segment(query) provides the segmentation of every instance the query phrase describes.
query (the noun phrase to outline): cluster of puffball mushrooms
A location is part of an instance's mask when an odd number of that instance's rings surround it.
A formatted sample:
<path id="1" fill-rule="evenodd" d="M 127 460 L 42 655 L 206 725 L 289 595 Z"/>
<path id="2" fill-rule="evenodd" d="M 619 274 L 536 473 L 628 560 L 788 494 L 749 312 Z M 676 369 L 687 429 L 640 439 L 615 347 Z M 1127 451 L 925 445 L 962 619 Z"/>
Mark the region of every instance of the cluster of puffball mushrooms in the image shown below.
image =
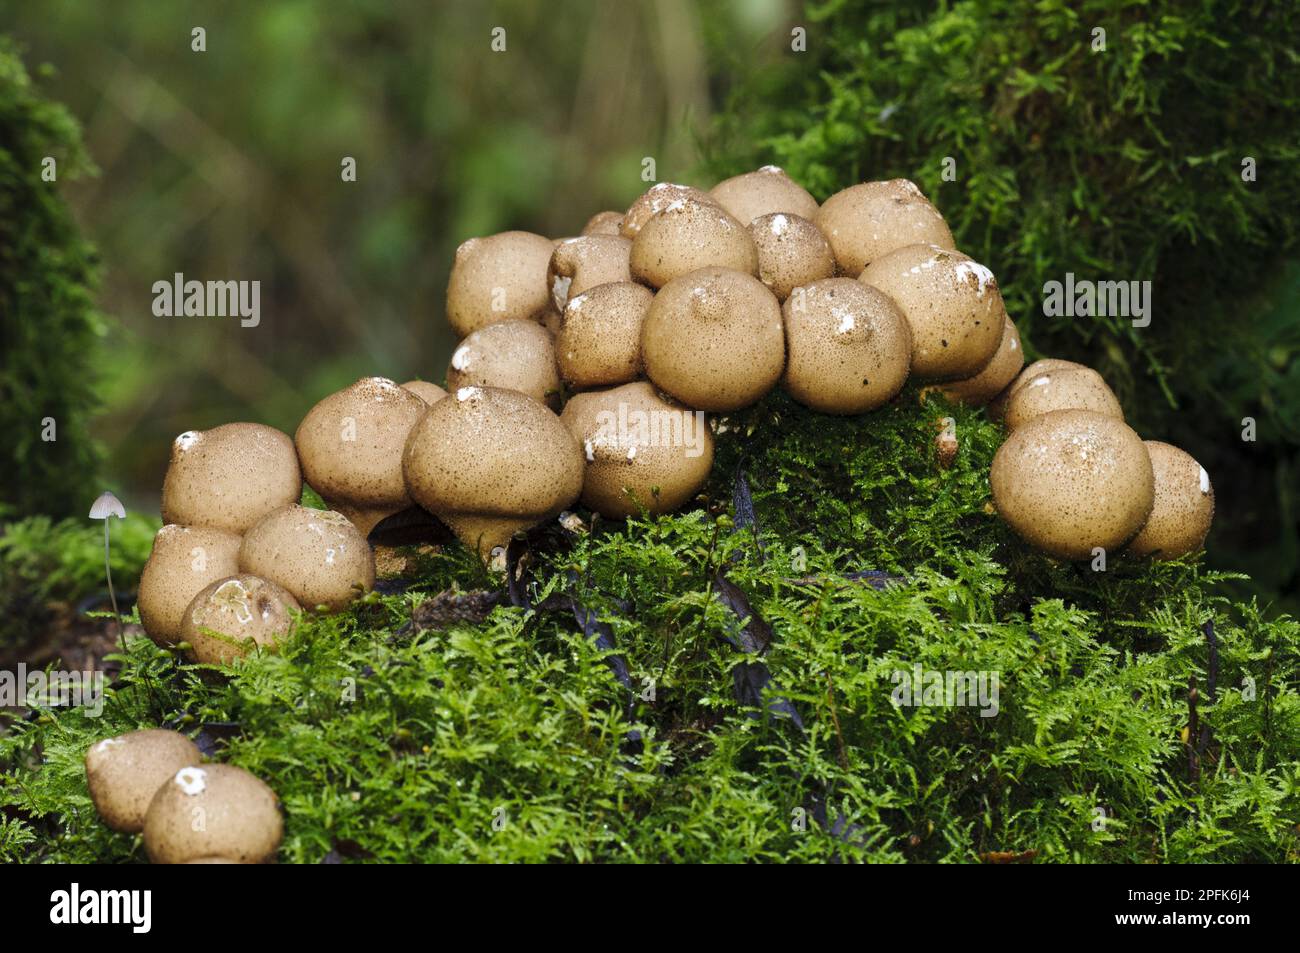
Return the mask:
<path id="1" fill-rule="evenodd" d="M 809 409 L 836 415 L 864 414 L 896 397 L 909 375 L 968 405 L 989 405 L 1011 432 L 992 463 L 991 482 L 996 509 L 1020 536 L 1053 556 L 1077 560 L 1126 545 L 1133 554 L 1173 557 L 1200 549 L 1214 512 L 1207 473 L 1183 450 L 1141 438 L 1125 424 L 1119 403 L 1097 372 L 1067 360 L 1042 360 L 1025 368 L 1019 337 L 990 270 L 957 250 L 943 217 L 911 181 L 900 179 L 854 184 L 821 204 L 780 169 L 770 166 L 723 181 L 710 191 L 667 183 L 652 186 L 624 212 L 600 212 L 576 236 L 558 240 L 517 230 L 466 241 L 457 250 L 447 290 L 446 317 L 460 339 L 442 387 L 367 377 L 317 403 L 292 438 L 260 423 L 235 423 L 177 437 L 163 485 L 161 528 L 140 582 L 138 606 L 148 636 L 203 663 L 225 664 L 257 645 L 273 649 L 301 610 L 338 611 L 373 586 L 377 568 L 366 534 L 383 519 L 418 504 L 490 562 L 514 534 L 559 515 L 577 501 L 608 518 L 672 511 L 696 496 L 712 469 L 713 429 L 703 426 L 692 442 L 646 422 L 684 420 L 693 412 L 724 415 L 755 403 L 778 384 Z M 199 765 L 198 751 L 180 734 L 149 730 L 98 743 L 86 757 L 92 795 L 110 825 L 142 831 L 154 859 L 263 859 L 279 844 L 279 817 L 265 784 L 233 767 Z M 237 794 L 222 810 L 249 830 L 249 840 L 180 846 L 177 813 L 206 799 L 212 811 Z M 332 508 L 326 511 L 299 506 L 303 480 Z"/>

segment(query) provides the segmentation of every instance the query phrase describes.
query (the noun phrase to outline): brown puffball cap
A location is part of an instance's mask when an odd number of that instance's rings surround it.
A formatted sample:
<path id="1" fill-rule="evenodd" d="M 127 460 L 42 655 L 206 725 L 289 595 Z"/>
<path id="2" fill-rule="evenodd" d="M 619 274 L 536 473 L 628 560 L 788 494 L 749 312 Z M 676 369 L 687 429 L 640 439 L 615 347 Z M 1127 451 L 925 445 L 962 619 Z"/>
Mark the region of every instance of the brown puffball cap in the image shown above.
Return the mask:
<path id="1" fill-rule="evenodd" d="M 201 752 L 190 739 L 174 731 L 148 728 L 101 740 L 91 745 L 85 756 L 85 768 L 90 795 L 96 810 L 107 826 L 118 832 L 136 833 L 142 830 L 149 805 L 159 787 L 183 768 L 201 763 Z"/>
<path id="2" fill-rule="evenodd" d="M 289 592 L 272 582 L 248 573 L 241 573 L 213 583 L 197 594 L 186 610 L 181 630 L 181 640 L 189 644 L 188 656 L 197 663 L 219 665 L 247 655 L 255 646 L 274 650 L 293 627 L 293 613 L 302 608 Z"/>
<path id="3" fill-rule="evenodd" d="M 768 393 L 780 378 L 785 362 L 784 330 L 780 306 L 772 292 L 752 275 L 724 268 L 704 268 L 681 276 L 663 287 L 653 300 L 642 329 L 642 358 L 648 376 L 659 388 L 694 409 L 725 413 L 750 405 Z"/>
<path id="4" fill-rule="evenodd" d="M 721 182 L 709 191 L 715 201 L 741 222 L 748 225 L 761 216 L 780 213 L 811 219 L 817 214 L 819 207 L 814 197 L 777 166 L 765 166 L 756 171 L 738 175 Z"/>
<path id="5" fill-rule="evenodd" d="M 152 549 L 141 575 L 137 601 L 141 622 L 147 634 L 158 645 L 166 647 L 178 641 L 185 610 L 196 594 L 212 582 L 238 572 L 238 553 L 243 540 L 240 535 L 222 530 L 167 524 L 155 536 Z"/>
<path id="6" fill-rule="evenodd" d="M 1002 418 L 1009 400 L 1025 385 L 1043 372 L 1071 368 L 1083 368 L 1087 365 L 1063 359 L 1046 358 L 1037 360 L 1023 368 L 997 397 L 989 403 L 988 409 L 989 415 L 996 419 Z"/>
<path id="7" fill-rule="evenodd" d="M 795 400 L 822 413 L 857 414 L 876 408 L 897 394 L 908 376 L 911 350 L 910 331 L 905 317 L 890 298 L 879 291 L 850 278 L 827 278 L 796 289 L 782 307 L 787 347 L 787 363 L 781 385 Z"/>
<path id="8" fill-rule="evenodd" d="M 1123 411 L 1116 397 L 1098 373 L 1087 366 L 1041 371 L 1019 385 L 1015 393 L 1009 396 L 1004 409 L 1004 422 L 1008 429 L 1014 430 L 1036 416 L 1055 410 L 1073 409 L 1093 411 L 1124 420 Z"/>
<path id="9" fill-rule="evenodd" d="M 952 236 L 941 215 L 914 183 L 905 178 L 854 185 L 830 196 L 812 220 L 828 239 L 843 275 L 857 275 L 868 265 L 900 247 L 916 244 L 932 244 L 949 250 L 955 247 Z"/>
<path id="10" fill-rule="evenodd" d="M 830 247 L 822 233 L 808 219 L 792 214 L 779 212 L 755 217 L 747 227 L 758 252 L 758 276 L 780 301 L 785 301 L 794 288 L 834 276 L 836 265 Z"/>
<path id="11" fill-rule="evenodd" d="M 541 403 L 517 391 L 488 387 L 464 387 L 432 407 L 412 431 L 402 459 L 407 486 L 414 500 L 444 521 L 467 546 L 476 547 L 485 558 L 514 533 L 558 514 L 580 495 L 583 478 L 583 454 L 559 417 Z"/>
<path id="12" fill-rule="evenodd" d="M 747 228 L 719 206 L 687 198 L 670 204 L 646 222 L 633 240 L 630 257 L 630 270 L 635 279 L 656 288 L 661 288 L 674 278 L 707 266 L 734 269 L 754 276 L 758 271 L 757 250 Z"/>
<path id="13" fill-rule="evenodd" d="M 263 781 L 241 768 L 224 764 L 182 767 L 158 789 L 150 804 L 144 823 L 144 845 L 151 862 L 158 864 L 179 864 L 202 858 L 218 857 L 241 863 L 262 863 L 273 859 L 282 839 L 283 825 L 277 797 Z M 203 824 L 195 823 L 201 816 Z"/>
<path id="14" fill-rule="evenodd" d="M 256 423 L 231 423 L 208 430 L 184 432 L 173 441 L 170 461 L 163 483 L 161 513 L 164 523 L 208 527 L 241 534 L 268 513 L 300 498 L 303 485 L 293 441 L 279 430 Z"/>
<path id="15" fill-rule="evenodd" d="M 548 267 L 548 286 L 551 290 L 551 305 L 557 312 L 563 312 L 568 300 L 591 288 L 606 283 L 632 281 L 629 266 L 632 241 L 621 236 L 592 235 L 563 240 L 555 248 Z"/>
<path id="16" fill-rule="evenodd" d="M 707 192 L 692 186 L 664 182 L 655 184 L 634 201 L 622 218 L 620 232 L 624 237 L 634 238 L 645 224 L 654 216 L 675 202 L 690 199 L 710 205 L 717 205 L 715 199 Z"/>
<path id="17" fill-rule="evenodd" d="M 544 403 L 553 404 L 558 403 L 560 383 L 553 336 L 544 327 L 532 321 L 508 321 L 485 326 L 464 339 L 452 354 L 447 373 L 448 388 L 452 393 L 464 387 L 483 386 L 516 390 Z"/>
<path id="18" fill-rule="evenodd" d="M 277 584 L 286 590 L 306 609 L 325 606 L 328 611 L 340 610 L 373 587 L 375 576 L 374 556 L 366 538 L 345 516 L 335 511 L 311 509 L 294 504 L 280 509 L 266 517 L 245 535 L 239 557 L 240 570 Z"/>
<path id="19" fill-rule="evenodd" d="M 623 218 L 623 213 L 611 210 L 596 213 L 587 221 L 582 230 L 581 235 L 620 235 Z"/>
<path id="20" fill-rule="evenodd" d="M 1018 330 L 1010 318 L 1006 316 L 1001 342 L 989 364 L 975 376 L 942 385 L 941 391 L 951 399 L 970 406 L 982 406 L 997 397 L 1012 381 L 1024 366 L 1024 356 Z"/>
<path id="21" fill-rule="evenodd" d="M 1161 559 L 1170 559 L 1200 551 L 1212 524 L 1215 507 L 1215 498 L 1208 474 L 1197 461 L 1183 450 L 1163 442 L 1145 441 L 1153 469 L 1155 492 L 1153 509 L 1146 523 L 1129 545 L 1129 553 Z"/>
<path id="22" fill-rule="evenodd" d="M 411 505 L 401 474 L 401 454 L 411 427 L 427 410 L 426 402 L 409 390 L 385 378 L 367 377 L 319 401 L 305 416 L 296 431 L 295 442 L 304 479 L 327 504 L 352 520 L 363 534 L 368 533 L 380 520 Z"/>
<path id="23" fill-rule="evenodd" d="M 569 300 L 555 346 L 560 375 L 572 388 L 581 389 L 625 383 L 637 379 L 642 373 L 640 342 L 643 323 L 655 294 L 645 286 L 632 282 L 617 282 L 597 286 Z"/>
<path id="24" fill-rule="evenodd" d="M 909 245 L 895 250 L 875 261 L 861 273 L 859 280 L 890 295 L 908 319 L 913 338 L 912 371 L 919 379 L 940 381 L 965 379 L 981 372 L 990 363 L 1002 339 L 1006 312 L 997 283 L 989 270 L 962 253 L 930 245 Z"/>
<path id="25" fill-rule="evenodd" d="M 400 386 L 413 393 L 429 405 L 433 404 L 447 396 L 447 391 L 438 385 L 427 381 L 417 379 L 405 382 Z"/>
<path id="26" fill-rule="evenodd" d="M 582 493 L 582 503 L 610 519 L 646 513 L 666 513 L 689 501 L 707 480 L 713 462 L 714 440 L 704 415 L 662 397 L 648 382 L 637 382 L 605 390 L 574 395 L 560 417 L 582 449 L 587 461 Z"/>
<path id="27" fill-rule="evenodd" d="M 990 478 L 995 504 L 1002 517 L 1027 542 L 1052 555 L 1071 560 L 1092 558 L 1096 546 L 1112 552 L 1131 539 L 1148 519 L 1155 499 L 1153 469 L 1147 449 L 1134 431 L 1115 417 L 1079 410 L 1059 410 L 1037 416 L 1012 433 L 993 458 Z"/>
<path id="28" fill-rule="evenodd" d="M 469 239 L 457 248 L 446 294 L 446 311 L 448 322 L 459 337 L 464 337 L 481 327 L 498 321 L 514 319 L 532 319 L 548 306 L 547 269 L 554 246 L 551 239 L 528 232 L 509 231 L 486 237 Z"/>

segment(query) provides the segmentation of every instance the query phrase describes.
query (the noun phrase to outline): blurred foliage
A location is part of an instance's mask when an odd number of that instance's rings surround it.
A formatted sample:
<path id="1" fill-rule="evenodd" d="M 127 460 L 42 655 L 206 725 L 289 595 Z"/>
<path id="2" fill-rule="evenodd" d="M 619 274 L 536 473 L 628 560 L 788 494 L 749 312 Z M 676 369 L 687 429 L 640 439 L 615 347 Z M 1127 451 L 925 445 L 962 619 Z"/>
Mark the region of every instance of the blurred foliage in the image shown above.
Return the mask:
<path id="1" fill-rule="evenodd" d="M 1300 157 L 1300 25 L 1293 7 L 1266 2 L 1139 3 L 984 0 L 940 4 L 830 0 L 812 3 L 783 30 L 787 49 L 779 65 L 751 69 L 733 90 L 706 143 L 708 170 L 718 178 L 776 161 L 822 199 L 850 183 L 899 176 L 915 179 L 944 213 L 962 249 L 994 270 L 1031 356 L 1056 356 L 1089 362 L 1113 385 L 1138 432 L 1188 448 L 1212 473 L 1219 510 L 1208 551 L 1216 565 L 1250 571 L 1263 591 L 1295 593 L 1300 576 L 1300 268 L 1296 264 L 1300 179 L 1291 173 Z M 1050 318 L 1042 315 L 1043 284 L 1071 272 L 1081 279 L 1154 282 L 1151 326 L 1137 329 L 1125 318 Z M 790 52 L 788 30 L 796 23 L 807 28 L 807 53 Z M 1244 417 L 1257 420 L 1257 443 L 1242 442 Z M 1258 181 L 1242 181 L 1242 158 L 1256 159 Z M 943 181 L 944 159 L 955 159 L 956 181 Z M 1094 28 L 1105 29 L 1105 51 L 1093 50 Z"/>

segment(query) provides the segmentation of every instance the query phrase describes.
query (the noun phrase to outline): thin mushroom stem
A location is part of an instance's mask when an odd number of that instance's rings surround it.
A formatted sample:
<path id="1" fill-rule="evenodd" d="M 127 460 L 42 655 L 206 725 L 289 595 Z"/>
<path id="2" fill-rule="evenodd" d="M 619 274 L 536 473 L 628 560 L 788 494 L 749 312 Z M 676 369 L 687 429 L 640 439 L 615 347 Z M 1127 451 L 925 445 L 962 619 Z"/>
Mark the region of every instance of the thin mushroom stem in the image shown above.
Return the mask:
<path id="1" fill-rule="evenodd" d="M 126 651 L 124 628 L 116 598 L 111 575 L 110 552 L 110 520 L 106 517 L 103 521 L 104 526 L 105 561 L 106 577 L 111 603 L 117 623 L 120 649 L 124 652 Z"/>

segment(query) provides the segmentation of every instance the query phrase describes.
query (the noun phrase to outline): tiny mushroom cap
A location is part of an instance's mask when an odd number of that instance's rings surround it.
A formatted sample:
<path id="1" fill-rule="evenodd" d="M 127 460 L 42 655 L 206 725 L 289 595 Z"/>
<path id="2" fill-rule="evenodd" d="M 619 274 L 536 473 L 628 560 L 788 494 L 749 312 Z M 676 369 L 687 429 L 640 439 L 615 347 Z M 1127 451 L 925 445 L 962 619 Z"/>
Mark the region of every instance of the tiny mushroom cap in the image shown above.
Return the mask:
<path id="1" fill-rule="evenodd" d="M 160 646 L 166 647 L 180 640 L 180 632 L 186 608 L 197 594 L 211 583 L 238 572 L 238 553 L 243 540 L 240 535 L 216 529 L 167 524 L 156 534 L 150 555 L 143 569 L 139 585 L 137 604 L 142 625 L 151 639 Z"/>
<path id="2" fill-rule="evenodd" d="M 692 408 L 724 413 L 750 405 L 769 392 L 780 378 L 785 362 L 785 343 L 781 307 L 770 290 L 752 275 L 724 268 L 703 268 L 674 279 L 656 294 L 642 327 L 642 356 L 647 375 L 661 389 Z"/>
<path id="3" fill-rule="evenodd" d="M 293 440 L 279 430 L 256 423 L 231 423 L 208 430 L 184 432 L 173 441 L 170 463 L 163 482 L 161 513 L 164 522 L 190 526 L 204 526 L 241 534 L 268 513 L 300 498 L 303 484 Z"/>
<path id="4" fill-rule="evenodd" d="M 1116 397 L 1098 373 L 1087 366 L 1042 371 L 1019 385 L 1015 393 L 1009 396 L 1004 409 L 1004 423 L 1012 431 L 1037 415 L 1055 410 L 1070 409 L 1087 410 L 1108 415 L 1124 420 L 1123 411 Z"/>
<path id="5" fill-rule="evenodd" d="M 1183 450 L 1163 442 L 1144 441 L 1151 459 L 1156 494 L 1150 518 L 1129 545 L 1129 552 L 1136 555 L 1148 555 L 1158 559 L 1171 559 L 1201 550 L 1211 527 L 1215 506 L 1214 493 L 1207 473 L 1196 460 Z"/>
<path id="6" fill-rule="evenodd" d="M 120 519 L 124 519 L 126 515 L 123 505 L 113 493 L 105 490 L 93 503 L 89 513 L 89 518 L 106 520 L 110 517 L 115 516 Z"/>
<path id="7" fill-rule="evenodd" d="M 294 436 L 303 477 L 328 505 L 350 518 L 364 535 L 384 518 L 411 505 L 401 473 L 401 454 L 411 427 L 427 410 L 427 404 L 413 392 L 383 377 L 366 377 L 318 402 L 303 418 Z M 532 324 L 541 335 L 546 333 Z"/>
<path id="8" fill-rule="evenodd" d="M 620 228 L 622 236 L 633 239 L 643 226 L 654 216 L 675 202 L 689 198 L 706 204 L 717 205 L 716 201 L 709 193 L 694 187 L 664 182 L 653 186 L 635 200 L 623 217 Z"/>
<path id="9" fill-rule="evenodd" d="M 584 226 L 581 235 L 620 235 L 623 218 L 623 213 L 611 210 L 597 213 L 590 218 Z"/>
<path id="10" fill-rule="evenodd" d="M 643 225 L 633 240 L 630 257 L 630 271 L 635 279 L 655 288 L 661 288 L 673 279 L 704 266 L 728 268 L 752 275 L 758 274 L 758 258 L 756 246 L 747 228 L 719 206 L 685 197 L 670 204 Z"/>
<path id="11" fill-rule="evenodd" d="M 495 547 L 504 546 L 514 533 L 553 517 L 578 498 L 583 485 L 583 453 L 558 416 L 533 398 L 513 390 L 472 386 L 459 389 L 446 400 L 434 405 L 412 430 L 403 455 L 404 475 L 413 500 L 445 522 L 466 545 L 476 549 L 486 561 Z"/>
<path id="12" fill-rule="evenodd" d="M 782 307 L 788 355 L 782 385 L 796 401 L 826 414 L 859 414 L 878 407 L 898 393 L 908 376 L 911 351 L 910 328 L 901 311 L 886 294 L 850 278 L 826 278 L 797 289 Z"/>
<path id="13" fill-rule="evenodd" d="M 777 166 L 769 165 L 758 170 L 728 178 L 709 191 L 715 201 L 742 223 L 749 224 L 759 217 L 774 213 L 783 213 L 811 219 L 817 214 L 819 207 L 814 197 Z"/>
<path id="14" fill-rule="evenodd" d="M 554 309 L 562 313 L 569 299 L 595 286 L 611 282 L 631 281 L 629 266 L 632 241 L 621 236 L 593 235 L 563 240 L 554 250 L 548 268 L 548 284 Z"/>
<path id="15" fill-rule="evenodd" d="M 932 244 L 947 249 L 955 248 L 952 236 L 941 215 L 914 183 L 905 178 L 854 185 L 831 196 L 818 211 L 813 221 L 826 236 L 833 250 L 842 273 L 856 276 L 863 268 L 897 248 L 915 244 Z"/>
<path id="16" fill-rule="evenodd" d="M 714 438 L 704 416 L 659 395 L 651 384 L 641 381 L 605 390 L 574 395 L 560 417 L 583 448 L 587 461 L 582 492 L 583 504 L 609 518 L 620 518 L 645 512 L 662 513 L 673 510 L 692 498 L 708 478 L 713 460 Z"/>
<path id="17" fill-rule="evenodd" d="M 447 374 L 448 387 L 453 392 L 468 386 L 487 386 L 516 390 L 544 403 L 558 403 L 560 383 L 553 338 L 547 330 L 535 322 L 514 320 L 495 323 L 479 329 L 463 340 L 453 353 Z"/>
<path id="18" fill-rule="evenodd" d="M 159 787 L 183 768 L 200 764 L 202 759 L 200 751 L 190 739 L 174 731 L 148 728 L 95 742 L 85 753 L 85 767 L 90 796 L 97 811 L 108 826 L 117 831 L 136 833 L 142 830 L 149 805 Z"/>
<path id="19" fill-rule="evenodd" d="M 289 592 L 305 609 L 323 606 L 329 611 L 338 611 L 373 587 L 375 576 L 374 555 L 365 537 L 350 520 L 337 511 L 310 509 L 293 503 L 270 514 L 245 535 L 239 554 L 239 570 L 275 583 Z"/>
<path id="20" fill-rule="evenodd" d="M 507 319 L 535 319 L 548 307 L 549 297 L 546 275 L 554 244 L 551 239 L 528 232 L 509 231 L 487 237 L 470 239 L 458 246 L 447 289 L 446 302 L 447 319 L 458 336 L 463 337 L 488 324 Z"/>
<path id="21" fill-rule="evenodd" d="M 247 654 L 255 646 L 273 651 L 293 627 L 293 613 L 302 608 L 291 594 L 276 584 L 251 574 L 241 573 L 213 583 L 197 594 L 186 610 L 180 638 L 190 646 L 189 655 L 196 662 L 215 665 L 226 664 Z"/>
<path id="22" fill-rule="evenodd" d="M 637 379 L 642 373 L 640 342 L 643 323 L 654 298 L 654 293 L 643 285 L 632 282 L 616 282 L 597 286 L 570 299 L 564 313 L 564 321 L 554 344 L 561 377 L 572 387 L 578 389 L 625 383 Z"/>
<path id="23" fill-rule="evenodd" d="M 750 222 L 748 229 L 757 249 L 759 266 L 758 275 L 781 301 L 785 301 L 794 288 L 835 275 L 836 265 L 831 249 L 824 236 L 808 219 L 792 214 L 778 212 L 757 217 Z"/>
<path id="24" fill-rule="evenodd" d="M 422 399 L 426 404 L 431 405 L 447 396 L 447 391 L 435 384 L 424 380 L 416 379 L 404 382 L 401 386 Z"/>
<path id="25" fill-rule="evenodd" d="M 1154 477 L 1150 456 L 1138 435 L 1118 418 L 1083 410 L 1057 410 L 1035 417 L 1011 434 L 993 458 L 990 479 L 996 509 L 1017 534 L 1046 553 L 1068 560 L 1092 558 L 1096 548 L 1112 552 L 1130 540 L 1148 519 L 1154 502 Z"/>
<path id="26" fill-rule="evenodd" d="M 1046 358 L 1038 360 L 1023 368 L 997 397 L 990 402 L 988 409 L 990 415 L 996 419 L 1001 418 L 1011 397 L 1032 380 L 1044 372 L 1074 368 L 1085 368 L 1086 365 L 1063 359 Z"/>
<path id="27" fill-rule="evenodd" d="M 996 280 L 987 268 L 957 251 L 932 245 L 907 245 L 881 257 L 864 270 L 859 280 L 888 294 L 902 310 L 911 327 L 913 344 L 912 373 L 922 379 L 939 381 L 969 378 L 982 371 L 990 363 L 1002 340 L 1006 312 Z"/>
<path id="28" fill-rule="evenodd" d="M 265 783 L 244 769 L 225 764 L 182 767 L 158 788 L 148 808 L 143 829 L 145 850 L 153 863 L 176 864 L 216 857 L 240 863 L 262 863 L 273 859 L 282 839 L 283 825 L 277 797 Z M 199 816 L 203 824 L 194 823 Z"/>
<path id="29" fill-rule="evenodd" d="M 945 384 L 940 390 L 951 399 L 973 407 L 986 404 L 1007 388 L 1023 367 L 1024 358 L 1018 330 L 1011 318 L 1005 317 L 1003 335 L 998 348 L 989 364 L 975 376 Z"/>

